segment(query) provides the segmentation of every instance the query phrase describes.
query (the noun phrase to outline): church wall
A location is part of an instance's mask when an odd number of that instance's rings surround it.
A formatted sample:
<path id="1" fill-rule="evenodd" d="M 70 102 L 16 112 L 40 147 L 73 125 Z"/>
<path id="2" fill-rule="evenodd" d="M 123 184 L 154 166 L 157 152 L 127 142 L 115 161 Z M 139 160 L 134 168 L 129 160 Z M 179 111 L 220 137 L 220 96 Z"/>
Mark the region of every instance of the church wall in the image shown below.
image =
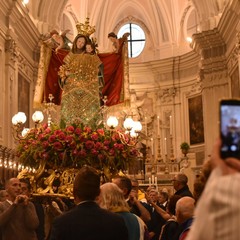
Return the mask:
<path id="1" fill-rule="evenodd" d="M 11 122 L 12 116 L 21 110 L 20 104 L 23 106 L 29 103 L 29 111 L 27 114 L 28 119 L 32 114 L 32 105 L 33 93 L 37 74 L 38 56 L 37 58 L 39 36 L 40 36 L 35 26 L 28 15 L 28 9 L 23 6 L 21 2 L 16 1 L 11 4 L 7 1 L 2 1 L 0 4 L 1 11 L 0 12 L 0 60 L 1 64 L 0 85 L 1 97 L 0 108 L 2 113 L 0 119 L 0 144 L 9 147 L 14 147 L 14 142 L 12 136 L 11 126 L 12 126 Z M 25 88 L 19 89 L 19 80 L 23 83 L 26 81 L 29 89 L 27 92 Z"/>

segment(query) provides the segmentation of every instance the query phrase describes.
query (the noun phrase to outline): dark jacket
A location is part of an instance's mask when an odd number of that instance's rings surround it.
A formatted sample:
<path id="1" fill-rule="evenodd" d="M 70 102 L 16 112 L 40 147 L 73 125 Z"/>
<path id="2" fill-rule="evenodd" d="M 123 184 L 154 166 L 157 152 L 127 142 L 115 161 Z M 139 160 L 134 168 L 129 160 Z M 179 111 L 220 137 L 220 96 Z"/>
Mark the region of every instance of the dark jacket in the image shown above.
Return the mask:
<path id="1" fill-rule="evenodd" d="M 119 215 L 100 208 L 96 203 L 92 201 L 88 201 L 78 205 L 70 211 L 65 213 L 54 220 L 50 237 L 50 240 L 107 240 L 128 240 L 128 233 L 123 218 Z"/>
<path id="2" fill-rule="evenodd" d="M 193 197 L 192 193 L 190 191 L 188 186 L 187 185 L 185 186 L 181 189 L 177 191 L 176 191 L 174 195 L 179 195 L 183 197 L 186 196 Z"/>

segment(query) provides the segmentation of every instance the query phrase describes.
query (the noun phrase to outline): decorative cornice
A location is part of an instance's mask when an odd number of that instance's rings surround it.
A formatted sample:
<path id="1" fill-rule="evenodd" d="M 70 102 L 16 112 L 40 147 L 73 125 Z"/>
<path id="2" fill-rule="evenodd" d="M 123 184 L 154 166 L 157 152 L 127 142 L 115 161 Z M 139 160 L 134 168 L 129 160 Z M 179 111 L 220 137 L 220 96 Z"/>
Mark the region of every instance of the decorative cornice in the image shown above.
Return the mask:
<path id="1" fill-rule="evenodd" d="M 193 35 L 193 39 L 192 46 L 195 51 L 200 55 L 203 60 L 211 58 L 219 57 L 220 56 L 224 56 L 224 55 L 226 51 L 226 44 L 223 39 L 218 30 L 216 28 L 208 31 L 204 31 Z"/>
<path id="2" fill-rule="evenodd" d="M 19 49 L 16 42 L 12 37 L 8 36 L 5 43 L 5 50 L 7 54 L 8 52 L 10 57 L 9 60 L 15 62 L 16 62 L 19 55 Z"/>

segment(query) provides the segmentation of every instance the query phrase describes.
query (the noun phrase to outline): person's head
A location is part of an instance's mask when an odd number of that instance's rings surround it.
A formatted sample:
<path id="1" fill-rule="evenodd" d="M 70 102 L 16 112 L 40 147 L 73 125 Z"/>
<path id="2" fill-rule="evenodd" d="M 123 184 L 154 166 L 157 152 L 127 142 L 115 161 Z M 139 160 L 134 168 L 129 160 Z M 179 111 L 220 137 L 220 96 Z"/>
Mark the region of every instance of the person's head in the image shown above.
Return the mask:
<path id="1" fill-rule="evenodd" d="M 80 201 L 90 200 L 94 201 L 96 198 L 100 193 L 100 177 L 97 171 L 97 170 L 92 167 L 88 166 L 83 166 L 79 171 L 76 177 L 75 178 L 73 188 L 73 193 L 76 204 L 77 203 L 82 202 Z"/>
<path id="2" fill-rule="evenodd" d="M 162 204 L 163 204 L 168 201 L 168 196 L 169 198 L 168 193 L 162 191 L 159 193 L 159 197 L 158 200 L 159 198 L 159 203 Z"/>
<path id="3" fill-rule="evenodd" d="M 132 189 L 137 191 L 138 193 L 139 188 L 139 184 L 137 179 L 131 179 Z"/>
<path id="4" fill-rule="evenodd" d="M 108 39 L 113 42 L 117 40 L 117 36 L 114 32 L 110 32 L 108 35 Z"/>
<path id="5" fill-rule="evenodd" d="M 155 203 L 159 202 L 158 201 L 158 194 L 157 190 L 153 189 L 151 191 L 150 189 L 148 196 L 149 194 L 149 197 L 151 200 L 152 201 Z"/>
<path id="6" fill-rule="evenodd" d="M 95 54 L 95 47 L 93 43 L 89 42 L 86 44 L 86 53 L 93 54 Z"/>
<path id="7" fill-rule="evenodd" d="M 32 187 L 31 186 L 29 179 L 22 178 L 21 180 L 20 178 L 21 190 L 21 194 L 27 195 L 29 197 L 31 194 Z"/>
<path id="8" fill-rule="evenodd" d="M 176 204 L 176 214 L 177 222 L 181 223 L 180 224 L 193 217 L 194 213 L 195 205 L 195 200 L 193 198 L 185 196 L 179 199 Z"/>
<path id="9" fill-rule="evenodd" d="M 211 173 L 212 169 L 211 161 L 209 160 L 205 162 L 204 162 L 200 175 L 196 177 L 194 184 L 194 186 L 193 195 L 196 202 L 198 201 L 205 187 L 207 181 Z"/>
<path id="10" fill-rule="evenodd" d="M 182 197 L 179 195 L 175 195 L 171 196 L 167 205 L 167 212 L 171 215 L 176 215 L 176 205 L 177 201 Z"/>
<path id="11" fill-rule="evenodd" d="M 0 202 L 2 202 L 6 200 L 8 196 L 8 194 L 6 190 L 0 190 Z"/>
<path id="12" fill-rule="evenodd" d="M 128 211 L 129 210 L 128 203 L 126 202 L 122 191 L 116 184 L 112 183 L 106 183 L 100 186 L 101 191 L 99 199 L 99 206 L 112 212 Z"/>
<path id="13" fill-rule="evenodd" d="M 117 176 L 113 178 L 112 181 L 115 184 L 122 190 L 125 198 L 126 199 L 128 198 L 130 193 L 132 189 L 132 186 L 131 181 L 128 177 L 124 176 Z"/>
<path id="14" fill-rule="evenodd" d="M 10 178 L 10 179 L 6 181 L 5 188 L 8 194 L 8 199 L 12 201 L 14 201 L 16 197 L 20 194 L 21 194 L 21 184 L 19 179 L 17 178 Z"/>
<path id="15" fill-rule="evenodd" d="M 87 39 L 84 35 L 80 34 L 78 34 L 75 38 L 73 42 L 72 51 L 74 53 L 80 53 L 85 52 L 86 48 Z"/>
<path id="16" fill-rule="evenodd" d="M 183 173 L 179 173 L 175 175 L 172 181 L 173 181 L 173 186 L 176 191 L 180 190 L 181 189 L 186 186 L 188 181 L 188 177 L 184 174 Z"/>

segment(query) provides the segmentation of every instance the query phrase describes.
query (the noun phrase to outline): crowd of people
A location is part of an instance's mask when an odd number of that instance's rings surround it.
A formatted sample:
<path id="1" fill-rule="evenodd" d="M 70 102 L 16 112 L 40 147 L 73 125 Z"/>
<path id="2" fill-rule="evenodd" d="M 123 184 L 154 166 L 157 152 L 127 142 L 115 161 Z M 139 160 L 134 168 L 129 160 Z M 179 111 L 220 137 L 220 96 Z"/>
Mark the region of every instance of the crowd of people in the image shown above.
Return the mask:
<path id="1" fill-rule="evenodd" d="M 0 205 L 0 222 L 1 240 L 43 240 L 47 239 L 54 240 L 93 240 L 98 239 L 111 240 L 115 239 L 124 240 L 195 240 L 239 239 L 240 231 L 237 223 L 240 216 L 240 210 L 238 202 L 238 186 L 240 178 L 240 165 L 239 160 L 232 158 L 222 160 L 219 154 L 220 144 L 219 140 L 214 146 L 212 160 L 204 164 L 202 174 L 198 177 L 192 194 L 187 185 L 188 179 L 184 173 L 178 173 L 173 177 L 172 182 L 175 192 L 171 197 L 165 189 L 159 192 L 152 184 L 143 192 L 139 187 L 138 181 L 122 175 L 113 177 L 112 182 L 102 183 L 99 172 L 90 166 L 85 166 L 80 169 L 74 181 L 73 190 L 74 199 L 72 204 L 67 203 L 66 199 L 50 198 L 44 202 L 32 197 L 29 179 L 10 178 L 5 184 L 5 189 L 0 191 L 1 200 Z"/>

